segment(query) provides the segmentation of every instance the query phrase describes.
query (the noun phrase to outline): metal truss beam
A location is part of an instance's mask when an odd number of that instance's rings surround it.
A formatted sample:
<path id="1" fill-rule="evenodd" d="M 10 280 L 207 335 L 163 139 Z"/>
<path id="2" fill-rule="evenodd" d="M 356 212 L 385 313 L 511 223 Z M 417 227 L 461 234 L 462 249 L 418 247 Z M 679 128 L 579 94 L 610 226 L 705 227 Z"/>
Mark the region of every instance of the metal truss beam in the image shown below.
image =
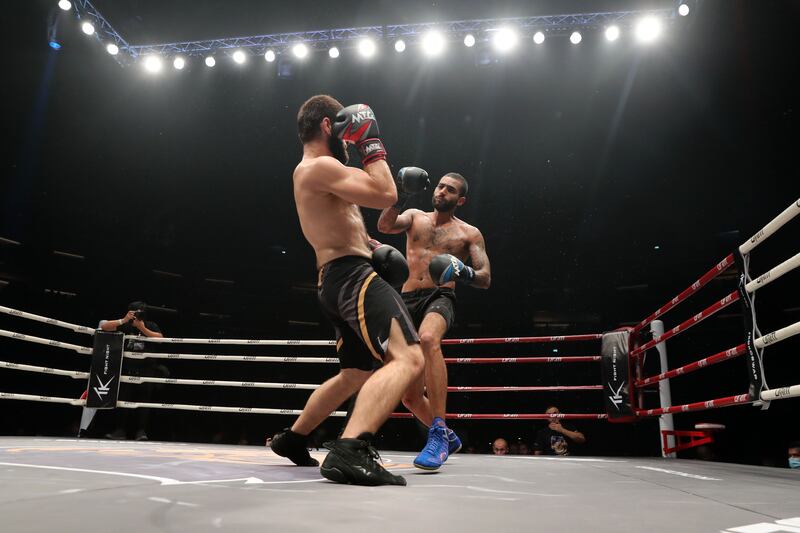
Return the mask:
<path id="1" fill-rule="evenodd" d="M 597 30 L 611 24 L 628 27 L 641 17 L 647 15 L 655 16 L 666 22 L 674 21 L 677 15 L 677 7 L 657 9 L 549 15 L 526 17 L 448 21 L 450 22 L 370 26 L 281 33 L 143 45 L 130 45 L 88 0 L 75 0 L 76 16 L 81 20 L 90 20 L 95 26 L 97 39 L 105 43 L 115 42 L 121 52 L 115 57 L 122 66 L 146 55 L 174 56 L 180 54 L 190 56 L 225 54 L 237 49 L 255 55 L 261 55 L 269 48 L 279 55 L 296 43 L 303 42 L 315 50 L 322 50 L 334 45 L 343 49 L 354 48 L 359 40 L 368 36 L 376 41 L 402 39 L 413 46 L 428 31 L 434 29 L 440 31 L 448 41 L 461 40 L 466 33 L 472 33 L 478 42 L 489 40 L 492 32 L 504 27 L 515 28 L 524 39 L 539 30 L 549 36 L 568 34 L 577 29 Z"/>

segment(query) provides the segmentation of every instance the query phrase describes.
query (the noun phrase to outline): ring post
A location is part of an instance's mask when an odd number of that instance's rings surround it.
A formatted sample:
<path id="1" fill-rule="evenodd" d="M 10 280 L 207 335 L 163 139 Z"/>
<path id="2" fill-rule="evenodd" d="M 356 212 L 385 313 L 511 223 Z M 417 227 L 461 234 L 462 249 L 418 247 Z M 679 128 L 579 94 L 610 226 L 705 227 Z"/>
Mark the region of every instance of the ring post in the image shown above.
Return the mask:
<path id="1" fill-rule="evenodd" d="M 673 451 L 666 454 L 666 449 L 675 449 L 674 422 L 672 414 L 662 414 L 659 418 L 659 422 L 660 436 L 666 435 L 666 440 L 662 443 L 662 439 L 659 439 L 663 457 L 675 458 L 677 454 Z M 660 407 L 668 407 L 672 405 L 671 396 L 670 379 L 660 380 L 658 385 L 659 389 Z M 659 354 L 660 368 L 661 373 L 667 372 L 669 368 L 667 358 L 666 342 L 659 342 L 655 347 Z M 651 331 L 654 338 L 664 334 L 664 325 L 662 320 L 654 320 L 651 324 Z"/>

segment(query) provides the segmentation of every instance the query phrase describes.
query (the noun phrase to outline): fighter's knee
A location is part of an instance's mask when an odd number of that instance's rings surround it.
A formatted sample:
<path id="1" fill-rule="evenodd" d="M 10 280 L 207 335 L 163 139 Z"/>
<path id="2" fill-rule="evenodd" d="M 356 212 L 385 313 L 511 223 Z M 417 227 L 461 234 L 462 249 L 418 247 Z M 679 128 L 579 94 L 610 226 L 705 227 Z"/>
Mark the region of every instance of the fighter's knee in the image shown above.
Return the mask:
<path id="1" fill-rule="evenodd" d="M 420 342 L 423 350 L 427 353 L 434 349 L 439 347 L 441 340 L 438 335 L 431 332 L 421 332 L 419 338 L 420 336 Z"/>

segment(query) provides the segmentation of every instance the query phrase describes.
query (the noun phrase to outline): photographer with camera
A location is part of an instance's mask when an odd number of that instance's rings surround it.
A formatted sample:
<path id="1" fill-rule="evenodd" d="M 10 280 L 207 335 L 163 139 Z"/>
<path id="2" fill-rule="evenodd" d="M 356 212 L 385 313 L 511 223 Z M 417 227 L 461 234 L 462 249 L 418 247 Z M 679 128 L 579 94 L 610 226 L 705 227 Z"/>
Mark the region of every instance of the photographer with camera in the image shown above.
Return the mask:
<path id="1" fill-rule="evenodd" d="M 137 335 L 142 335 L 146 337 L 163 337 L 160 329 L 156 323 L 146 320 L 147 312 L 147 305 L 143 302 L 138 301 L 130 303 L 127 313 L 122 319 L 114 320 L 101 320 L 98 328 L 104 331 L 119 331 L 128 336 Z"/>
<path id="2" fill-rule="evenodd" d="M 129 304 L 127 312 L 123 318 L 115 320 L 100 320 L 99 330 L 111 332 L 116 331 L 126 335 L 124 351 L 144 352 L 146 344 L 135 337 L 163 337 L 160 326 L 147 318 L 147 303 L 136 301 Z M 122 374 L 132 376 L 169 377 L 169 370 L 155 359 L 139 359 L 123 358 Z M 106 438 L 118 440 L 128 439 L 128 417 L 130 409 L 116 408 L 108 418 L 113 420 L 114 428 L 111 432 L 104 434 Z M 122 387 L 130 387 L 125 396 L 131 401 L 150 403 L 154 390 L 164 386 L 154 384 L 128 385 L 123 384 Z M 148 440 L 147 432 L 150 415 L 150 409 L 138 408 L 136 412 L 135 440 Z M 80 436 L 85 436 L 97 410 L 92 408 L 84 408 L 80 428 Z"/>

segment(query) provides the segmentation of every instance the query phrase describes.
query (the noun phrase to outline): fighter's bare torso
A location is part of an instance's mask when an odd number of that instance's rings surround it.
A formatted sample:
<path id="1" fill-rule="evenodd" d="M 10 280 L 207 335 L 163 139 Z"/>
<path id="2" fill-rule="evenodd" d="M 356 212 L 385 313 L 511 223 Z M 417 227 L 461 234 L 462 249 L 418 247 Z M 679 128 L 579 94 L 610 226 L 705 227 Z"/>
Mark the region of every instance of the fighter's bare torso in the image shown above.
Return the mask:
<path id="1" fill-rule="evenodd" d="M 320 178 L 319 173 L 326 173 L 326 166 L 335 160 L 329 156 L 304 157 L 294 170 L 293 177 L 293 187 L 296 206 L 303 234 L 314 249 L 318 268 L 335 259 L 345 256 L 361 256 L 368 259 L 372 256 L 367 243 L 368 238 L 363 218 L 359 207 L 329 192 L 324 192 L 315 187 L 306 186 L 309 181 Z"/>
<path id="2" fill-rule="evenodd" d="M 464 261 L 470 258 L 469 248 L 478 229 L 455 217 L 443 224 L 437 225 L 435 221 L 435 213 L 412 210 L 412 225 L 407 231 L 407 243 L 406 254 L 409 267 L 409 277 L 402 289 L 404 292 L 427 288 L 432 288 L 436 286 L 430 276 L 428 266 L 432 258 L 440 254 L 450 254 Z M 455 283 L 448 283 L 445 287 L 454 287 Z"/>

